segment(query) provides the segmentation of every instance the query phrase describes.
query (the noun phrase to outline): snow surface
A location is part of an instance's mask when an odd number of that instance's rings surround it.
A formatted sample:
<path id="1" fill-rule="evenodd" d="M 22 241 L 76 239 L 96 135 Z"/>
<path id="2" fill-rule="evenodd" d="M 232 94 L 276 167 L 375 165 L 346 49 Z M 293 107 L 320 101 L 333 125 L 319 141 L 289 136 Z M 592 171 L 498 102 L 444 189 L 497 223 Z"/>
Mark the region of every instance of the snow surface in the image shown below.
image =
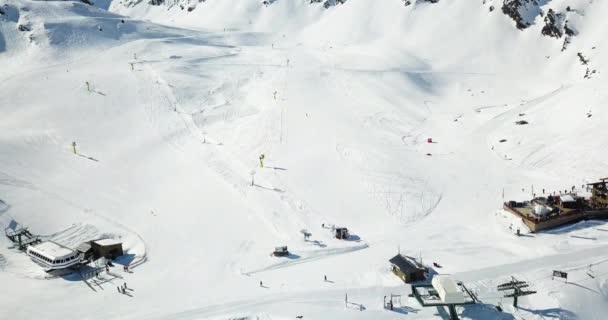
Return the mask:
<path id="1" fill-rule="evenodd" d="M 328 9 L 308 1 L 277 1 L 266 7 L 256 0 L 200 2 L 194 12 L 143 3 L 133 6 L 103 2 L 96 8 L 77 2 L 0 0 L 0 48 L 0 224 L 4 228 L 19 225 L 71 249 L 86 241 L 104 238 L 120 239 L 127 255 L 117 262 L 130 265 L 131 273 L 119 271 L 86 280 L 78 275 L 51 276 L 0 237 L 0 318 L 32 319 L 92 319 L 292 319 L 300 314 L 306 319 L 447 319 L 447 309 L 423 308 L 407 295 L 411 289 L 391 273 L 388 260 L 398 252 L 442 265 L 434 271 L 451 275 L 476 292 L 483 303 L 457 309 L 463 319 L 604 319 L 608 311 L 608 228 L 603 221 L 588 221 L 537 234 L 513 235 L 522 223 L 500 209 L 503 200 L 522 200 L 541 193 L 577 187 L 607 175 L 608 99 L 602 61 L 608 56 L 607 1 L 543 1 L 544 7 L 572 4 L 585 15 L 575 19 L 578 33 L 564 52 L 560 41 L 540 35 L 540 22 L 520 32 L 500 10 L 490 11 L 478 1 L 443 0 L 438 3 L 404 6 L 402 1 L 351 0 Z M 495 288 L 513 277 L 527 281 L 538 294 L 523 298 L 517 310 Z M 402 294 L 396 313 L 382 309 L 384 295 Z M 334 239 L 330 226 L 348 227 L 353 237 L 348 241 Z M 287 244 L 292 255 L 282 258 L 269 256 L 274 247 Z M 554 269 L 569 272 L 568 283 L 550 277 Z M 115 291 L 127 281 L 129 296 Z M 302 228 L 312 233 L 310 241 L 303 241 Z M 584 78 L 587 68 L 598 71 L 589 79 Z M 259 154 L 265 154 L 264 168 L 259 168 Z M 583 66 L 577 53 L 590 60 Z M 518 120 L 527 120 L 530 125 L 516 126 Z M 41 308 L 23 308 L 24 302 Z M 31 31 L 18 31 L 20 23 Z"/>

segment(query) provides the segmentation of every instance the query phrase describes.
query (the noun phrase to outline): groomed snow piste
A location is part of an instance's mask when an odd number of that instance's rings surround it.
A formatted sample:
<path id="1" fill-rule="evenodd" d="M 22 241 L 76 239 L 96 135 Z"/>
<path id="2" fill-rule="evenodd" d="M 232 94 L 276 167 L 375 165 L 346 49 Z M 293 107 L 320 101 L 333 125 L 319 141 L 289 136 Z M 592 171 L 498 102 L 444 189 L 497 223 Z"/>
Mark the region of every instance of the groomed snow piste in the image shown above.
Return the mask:
<path id="1" fill-rule="evenodd" d="M 409 295 L 411 289 L 391 273 L 388 260 L 398 252 L 442 265 L 435 272 L 449 274 L 477 293 L 482 303 L 457 309 L 462 319 L 604 319 L 608 311 L 608 228 L 603 221 L 587 221 L 545 232 L 515 237 L 518 220 L 501 210 L 503 199 L 525 200 L 535 193 L 569 189 L 608 176 L 608 82 L 602 66 L 608 55 L 607 1 L 553 0 L 521 11 L 529 25 L 522 30 L 500 9 L 504 1 L 400 1 L 351 0 L 331 6 L 306 0 L 240 1 L 209 0 L 194 4 L 182 0 L 164 3 L 100 1 L 93 6 L 73 1 L 0 0 L 0 227 L 24 226 L 43 238 L 73 249 L 84 241 L 105 238 L 121 240 L 126 254 L 117 263 L 132 265 L 129 273 L 114 269 L 97 277 L 79 274 L 50 275 L 0 236 L 0 319 L 296 319 L 448 319 L 447 309 L 423 308 Z M 520 299 L 519 310 L 495 288 L 513 277 L 529 282 L 536 294 Z M 576 34 L 566 39 L 542 35 L 548 9 L 563 13 Z M 402 294 L 398 312 L 383 310 L 383 296 Z M 331 227 L 347 227 L 353 236 L 347 241 L 334 239 Z M 290 257 L 270 257 L 273 247 L 288 245 Z M 568 283 L 551 279 L 553 269 L 569 272 Z M 126 282 L 130 290 L 124 295 L 115 289 Z M 313 234 L 306 242 L 301 229 Z"/>

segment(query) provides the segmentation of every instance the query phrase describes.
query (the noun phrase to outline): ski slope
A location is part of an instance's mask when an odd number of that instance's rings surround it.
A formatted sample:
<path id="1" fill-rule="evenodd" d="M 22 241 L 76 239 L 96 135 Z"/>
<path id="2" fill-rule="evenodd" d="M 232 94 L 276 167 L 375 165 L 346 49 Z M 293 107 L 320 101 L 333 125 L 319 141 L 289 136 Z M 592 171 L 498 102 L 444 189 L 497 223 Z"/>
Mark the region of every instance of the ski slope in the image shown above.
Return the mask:
<path id="1" fill-rule="evenodd" d="M 452 275 L 476 291 L 483 303 L 457 309 L 462 319 L 602 319 L 608 312 L 608 228 L 603 221 L 588 221 L 542 233 L 516 237 L 509 228 L 519 222 L 501 209 L 503 199 L 526 199 L 534 192 L 568 189 L 607 176 L 608 100 L 603 69 L 608 35 L 603 22 L 608 4 L 600 1 L 550 1 L 544 7 L 572 5 L 585 14 L 575 20 L 578 33 L 564 52 L 560 41 L 540 35 L 542 16 L 529 29 L 520 32 L 508 17 L 477 2 L 448 0 L 405 6 L 402 1 L 375 2 L 354 0 L 328 8 L 305 1 L 277 1 L 267 7 L 254 0 L 200 2 L 192 12 L 173 7 L 113 2 L 90 5 L 68 1 L 0 0 L 0 116 L 0 226 L 28 226 L 34 233 L 72 248 L 87 240 L 109 237 L 122 240 L 127 254 L 117 263 L 132 265 L 130 274 L 113 268 L 112 274 L 84 281 L 79 275 L 49 275 L 0 236 L 0 319 L 291 319 L 301 315 L 305 319 L 448 319 L 447 310 L 421 307 L 407 295 L 411 290 L 390 272 L 388 260 L 399 251 L 444 266 L 435 272 Z M 521 299 L 522 308 L 514 309 L 495 289 L 513 276 L 529 281 L 538 294 Z M 382 308 L 382 296 L 401 293 L 403 307 L 392 313 Z M 348 242 L 333 238 L 330 226 L 348 227 L 353 236 Z M 551 270 L 569 271 L 571 285 L 551 279 Z M 275 246 L 289 245 L 290 257 L 270 257 Z M 118 294 L 115 288 L 125 282 L 133 289 L 129 295 Z M 598 70 L 590 79 L 584 78 L 587 67 Z M 580 65 L 579 52 L 589 59 L 588 66 Z M 310 241 L 303 240 L 302 229 L 312 232 Z M 263 169 L 258 159 L 265 154 Z"/>

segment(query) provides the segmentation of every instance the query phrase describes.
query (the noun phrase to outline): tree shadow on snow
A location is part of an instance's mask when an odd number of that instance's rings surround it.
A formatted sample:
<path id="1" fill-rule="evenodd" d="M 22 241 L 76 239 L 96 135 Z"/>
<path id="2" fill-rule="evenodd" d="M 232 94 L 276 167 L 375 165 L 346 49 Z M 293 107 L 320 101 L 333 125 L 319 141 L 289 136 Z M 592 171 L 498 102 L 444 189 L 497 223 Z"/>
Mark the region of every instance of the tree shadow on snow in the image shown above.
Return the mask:
<path id="1" fill-rule="evenodd" d="M 419 312 L 421 310 L 407 306 L 403 306 L 401 307 L 394 307 L 393 310 L 389 310 L 391 311 L 402 314 L 406 315 L 410 313 L 414 313 L 415 314 Z"/>
<path id="2" fill-rule="evenodd" d="M 590 288 L 577 283 L 572 282 L 568 282 L 568 285 L 573 285 L 592 292 L 597 294 L 601 294 L 601 292 L 595 290 Z"/>
<path id="3" fill-rule="evenodd" d="M 587 229 L 591 228 L 595 228 L 605 226 L 608 222 L 604 221 L 594 220 L 586 220 L 588 221 L 583 221 L 576 223 L 572 225 L 568 225 L 554 229 L 550 230 L 543 231 L 539 232 L 542 234 L 546 234 L 559 235 Z"/>
<path id="4" fill-rule="evenodd" d="M 319 248 L 324 248 L 328 246 L 321 241 L 317 240 L 312 240 L 314 241 L 309 241 L 314 245 L 321 247 Z"/>
<path id="5" fill-rule="evenodd" d="M 560 308 L 553 308 L 541 310 L 536 310 L 524 308 L 518 308 L 520 309 L 529 312 L 533 314 L 541 316 L 543 318 L 553 319 L 566 320 L 576 320 L 580 318 L 573 312 Z"/>
<path id="6" fill-rule="evenodd" d="M 114 263 L 121 264 L 119 265 L 127 266 L 129 265 L 133 262 L 136 257 L 134 254 L 124 254 L 124 255 L 117 258 L 112 261 Z"/>
<path id="7" fill-rule="evenodd" d="M 488 304 L 475 304 L 473 305 L 468 305 L 463 307 L 464 309 L 461 314 L 461 317 L 465 318 L 464 317 L 472 319 L 484 319 L 507 320 L 515 320 L 516 318 L 511 314 L 502 312 L 497 310 L 495 306 Z M 449 319 L 449 314 L 447 314 L 447 319 Z"/>
<path id="8" fill-rule="evenodd" d="M 6 50 L 6 46 L 4 38 L 4 37 L 0 32 L 0 53 L 4 52 Z"/>
<path id="9" fill-rule="evenodd" d="M 291 260 L 295 260 L 300 258 L 302 257 L 296 254 L 291 253 L 288 255 L 284 257 Z"/>
<path id="10" fill-rule="evenodd" d="M 259 188 L 280 193 L 284 193 L 285 191 L 281 189 L 277 188 L 271 188 L 263 186 L 256 184 L 254 184 L 254 186 Z"/>
<path id="11" fill-rule="evenodd" d="M 345 239 L 346 241 L 359 242 L 361 241 L 361 238 L 357 235 L 351 234 L 348 239 Z"/>

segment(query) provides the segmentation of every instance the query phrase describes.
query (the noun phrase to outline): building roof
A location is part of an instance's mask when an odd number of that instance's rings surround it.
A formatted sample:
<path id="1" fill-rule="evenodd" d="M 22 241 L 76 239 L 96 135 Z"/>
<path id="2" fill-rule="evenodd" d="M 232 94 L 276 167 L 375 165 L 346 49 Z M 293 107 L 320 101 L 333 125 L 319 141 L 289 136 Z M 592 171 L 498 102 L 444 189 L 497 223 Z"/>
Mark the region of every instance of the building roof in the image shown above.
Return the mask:
<path id="1" fill-rule="evenodd" d="M 561 202 L 576 202 L 576 201 L 573 195 L 569 194 L 565 194 L 567 195 L 561 195 L 560 198 Z"/>
<path id="2" fill-rule="evenodd" d="M 78 247 L 77 246 L 75 250 L 80 252 L 85 253 L 91 250 L 91 244 L 88 242 L 82 242 Z"/>
<path id="3" fill-rule="evenodd" d="M 444 275 L 438 275 L 433 278 L 432 284 L 433 286 L 436 290 L 440 290 L 442 289 L 447 293 L 458 293 L 462 292 L 459 287 L 456 283 L 450 276 Z"/>
<path id="4" fill-rule="evenodd" d="M 47 241 L 42 243 L 32 246 L 35 250 L 42 253 L 50 258 L 60 258 L 72 254 L 74 251 L 71 249 L 59 244 L 52 241 Z"/>
<path id="5" fill-rule="evenodd" d="M 417 272 L 423 270 L 425 268 L 418 263 L 417 263 L 414 258 L 399 254 L 394 257 L 390 259 L 389 260 L 390 263 L 398 267 L 401 271 L 409 273 Z"/>
<path id="6" fill-rule="evenodd" d="M 104 246 L 114 245 L 121 244 L 121 242 L 115 239 L 111 239 L 107 238 L 109 239 L 103 239 L 92 241 L 99 245 Z"/>

